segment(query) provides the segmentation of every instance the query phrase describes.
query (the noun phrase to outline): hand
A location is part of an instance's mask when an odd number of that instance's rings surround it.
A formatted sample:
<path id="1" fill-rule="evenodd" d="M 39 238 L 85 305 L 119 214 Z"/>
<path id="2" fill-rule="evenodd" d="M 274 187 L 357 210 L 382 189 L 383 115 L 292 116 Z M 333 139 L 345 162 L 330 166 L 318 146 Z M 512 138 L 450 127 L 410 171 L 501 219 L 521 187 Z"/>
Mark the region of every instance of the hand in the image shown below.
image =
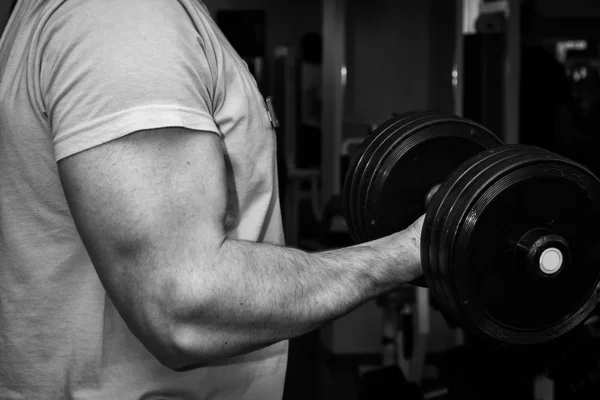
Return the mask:
<path id="1" fill-rule="evenodd" d="M 416 279 L 423 276 L 423 272 L 421 264 L 421 233 L 425 215 L 423 215 L 406 228 L 393 234 L 368 242 L 357 245 L 358 248 L 363 246 L 376 249 L 376 253 L 382 261 L 381 266 L 385 272 L 378 277 L 384 285 L 391 289 L 403 284 L 410 283 Z M 375 267 L 380 264 L 374 263 Z"/>
<path id="2" fill-rule="evenodd" d="M 410 281 L 411 281 L 422 276 L 423 274 L 421 262 L 421 236 L 423 224 L 426 215 L 422 215 L 406 229 L 400 233 L 400 237 L 409 253 L 408 258 L 409 262 L 407 263 L 406 268 L 403 272 L 404 277 Z"/>
<path id="3" fill-rule="evenodd" d="M 425 218 L 425 214 L 420 217 L 412 224 L 405 230 L 413 240 L 412 240 L 414 244 L 416 244 L 420 251 L 421 238 L 421 235 L 423 227 L 423 223 Z"/>

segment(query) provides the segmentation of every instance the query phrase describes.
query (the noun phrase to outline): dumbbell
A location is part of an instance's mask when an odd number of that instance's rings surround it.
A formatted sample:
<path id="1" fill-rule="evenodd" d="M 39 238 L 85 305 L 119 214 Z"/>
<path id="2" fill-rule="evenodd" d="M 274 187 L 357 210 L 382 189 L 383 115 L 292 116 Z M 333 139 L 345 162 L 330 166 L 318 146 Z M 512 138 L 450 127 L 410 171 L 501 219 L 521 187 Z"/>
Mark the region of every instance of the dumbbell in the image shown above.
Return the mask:
<path id="1" fill-rule="evenodd" d="M 419 111 L 397 115 L 382 124 L 364 140 L 346 175 L 343 190 L 344 215 L 353 240 L 359 244 L 403 230 L 421 215 L 426 214 L 421 239 L 421 255 L 425 284 L 446 315 L 474 333 L 497 342 L 514 345 L 535 345 L 557 339 L 585 321 L 600 300 L 600 182 L 585 166 L 536 146 L 506 145 L 490 131 L 479 124 L 458 116 Z"/>

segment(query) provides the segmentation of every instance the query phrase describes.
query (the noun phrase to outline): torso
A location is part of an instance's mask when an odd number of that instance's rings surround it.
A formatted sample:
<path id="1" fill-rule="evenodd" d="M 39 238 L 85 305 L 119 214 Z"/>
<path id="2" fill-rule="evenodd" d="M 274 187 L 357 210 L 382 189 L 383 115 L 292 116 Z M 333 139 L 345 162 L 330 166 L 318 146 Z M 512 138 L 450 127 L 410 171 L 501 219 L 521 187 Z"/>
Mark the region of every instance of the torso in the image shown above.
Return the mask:
<path id="1" fill-rule="evenodd" d="M 29 48 L 47 10 L 58 6 L 65 7 L 85 1 L 43 0 L 18 3 L 16 11 L 24 17 L 9 24 L 0 45 L 0 55 L 10 53 L 9 63 L 0 66 L 4 73 L 0 82 L 0 239 L 0 399 L 39 399 L 62 398 L 93 399 L 277 399 L 281 398 L 287 358 L 287 341 L 257 352 L 185 373 L 176 373 L 161 366 L 131 333 L 105 293 L 78 235 L 61 187 L 49 125 L 39 101 L 32 63 L 37 53 Z M 213 116 L 222 136 L 229 163 L 230 203 L 228 207 L 228 235 L 246 240 L 283 243 L 275 169 L 275 139 L 262 97 L 246 66 L 226 42 L 201 3 L 191 0 L 180 0 L 204 39 L 213 75 L 216 79 Z M 17 39 L 11 42 L 6 38 L 20 25 Z M 234 101 L 244 95 L 245 102 Z"/>

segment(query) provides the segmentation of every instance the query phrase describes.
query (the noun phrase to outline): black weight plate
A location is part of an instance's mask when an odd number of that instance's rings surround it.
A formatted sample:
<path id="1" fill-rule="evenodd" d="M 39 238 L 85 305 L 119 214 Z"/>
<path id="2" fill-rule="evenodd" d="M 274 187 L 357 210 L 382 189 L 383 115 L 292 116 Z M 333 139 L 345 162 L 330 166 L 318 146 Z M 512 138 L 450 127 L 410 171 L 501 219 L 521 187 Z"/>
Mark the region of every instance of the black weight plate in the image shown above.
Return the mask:
<path id="1" fill-rule="evenodd" d="M 473 179 L 481 171 L 508 153 L 513 156 L 520 152 L 529 154 L 532 150 L 528 148 L 519 148 L 515 151 L 515 146 L 502 146 L 481 152 L 464 163 L 453 172 L 447 180 L 443 183 L 430 203 L 430 210 L 427 214 L 423 225 L 421 253 L 422 263 L 426 269 L 425 276 L 430 277 L 428 284 L 432 290 L 432 294 L 438 301 L 443 309 L 460 323 L 464 323 L 458 306 L 454 286 L 453 271 L 449 269 L 448 263 L 442 261 L 448 256 L 446 247 L 440 244 L 441 242 L 445 245 L 450 234 L 446 223 L 456 217 L 457 211 L 461 206 L 461 199 L 465 198 L 466 183 Z M 539 149 L 540 153 L 546 151 Z"/>
<path id="2" fill-rule="evenodd" d="M 501 180 L 493 179 L 494 186 L 474 204 L 467 217 L 467 222 L 455 249 L 457 260 L 480 262 L 485 242 L 474 240 L 467 248 L 465 240 L 483 233 L 495 226 L 496 241 L 507 240 L 507 247 L 534 225 L 542 226 L 565 238 L 571 247 L 572 266 L 551 279 L 523 273 L 525 271 L 506 268 L 513 259 L 492 258 L 488 268 L 491 273 L 474 274 L 473 286 L 458 286 L 460 296 L 465 296 L 475 288 L 479 289 L 470 303 L 480 309 L 478 324 L 481 330 L 507 341 L 517 343 L 536 343 L 551 340 L 569 331 L 584 320 L 598 303 L 598 287 L 600 258 L 595 250 L 599 243 L 595 236 L 595 230 L 600 222 L 600 183 L 590 172 L 574 163 L 556 156 L 556 160 L 542 159 L 538 164 L 530 160 L 520 168 L 510 167 L 510 173 Z M 514 206 L 512 211 L 506 212 L 506 205 Z M 479 249 L 471 247 L 479 243 Z M 473 317 L 479 314 L 469 312 Z"/>
<path id="3" fill-rule="evenodd" d="M 389 120 L 378 129 L 375 138 L 366 150 L 361 162 L 357 167 L 353 175 L 352 186 L 352 191 L 350 203 L 350 207 L 357 212 L 353 215 L 357 218 L 354 221 L 359 239 L 364 242 L 370 240 L 366 233 L 362 216 L 364 211 L 363 207 L 365 195 L 363 181 L 370 179 L 369 171 L 380 162 L 376 157 L 376 154 L 380 153 L 382 148 L 386 150 L 389 146 L 389 137 L 398 131 L 404 128 L 407 124 L 434 114 L 433 112 L 414 111 L 405 113 Z"/>
<path id="4" fill-rule="evenodd" d="M 350 206 L 354 211 L 353 215 L 354 219 L 354 227 L 360 242 L 368 241 L 362 234 L 362 228 L 360 224 L 359 211 L 359 206 L 361 195 L 360 190 L 360 182 L 363 176 L 364 171 L 367 165 L 371 162 L 372 154 L 389 135 L 393 132 L 395 128 L 414 115 L 423 113 L 419 111 L 410 111 L 394 117 L 388 120 L 378 127 L 372 134 L 373 138 L 370 142 L 354 172 L 351 185 Z"/>
<path id="5" fill-rule="evenodd" d="M 519 148 L 515 151 L 515 146 L 503 146 L 498 148 L 481 153 L 455 171 L 440 191 L 440 196 L 436 199 L 439 203 L 436 217 L 434 221 L 430 235 L 431 236 L 430 251 L 431 256 L 429 261 L 432 269 L 436 274 L 435 281 L 440 285 L 445 303 L 450 306 L 454 314 L 463 325 L 469 325 L 470 319 L 465 320 L 459 304 L 461 300 L 457 298 L 454 271 L 454 265 L 448 262 L 449 256 L 462 214 L 470 190 L 476 190 L 481 188 L 472 182 L 487 169 L 492 168 L 497 161 L 509 157 L 514 157 L 521 153 L 529 154 L 529 149 Z M 539 149 L 539 151 L 545 154 L 545 150 Z"/>
<path id="6" fill-rule="evenodd" d="M 489 337 L 510 344 L 532 344 L 541 343 L 557 338 L 582 323 L 599 302 L 600 258 L 597 249 L 600 242 L 594 232 L 600 222 L 600 181 L 584 167 L 560 156 L 532 147 L 529 153 L 522 151 L 529 146 L 513 146 L 512 151 L 503 152 L 501 157 L 489 156 L 477 169 L 465 174 L 463 196 L 455 200 L 456 218 L 447 219 L 440 249 L 455 287 L 455 297 L 463 322 Z M 532 228 L 546 228 L 566 239 L 571 249 L 571 264 L 554 276 L 532 274 L 515 259 L 514 247 L 519 238 Z"/>
<path id="7" fill-rule="evenodd" d="M 370 154 L 369 149 L 373 143 L 377 143 L 380 137 L 388 132 L 390 128 L 405 119 L 414 114 L 419 113 L 418 111 L 412 111 L 401 114 L 389 119 L 377 127 L 361 144 L 345 176 L 343 191 L 343 201 L 344 213 L 348 228 L 353 239 L 357 243 L 361 242 L 360 238 L 357 234 L 357 230 L 355 221 L 356 217 L 356 208 L 354 205 L 356 202 L 355 198 L 357 194 L 355 190 L 357 181 L 362 172 L 356 173 L 363 170 L 363 164 L 368 161 Z"/>
<path id="8" fill-rule="evenodd" d="M 357 193 L 359 193 L 357 200 L 357 211 L 359 232 L 364 241 L 372 240 L 374 238 L 369 235 L 369 228 L 367 225 L 368 221 L 365 217 L 366 209 L 366 199 L 371 182 L 384 157 L 393 149 L 393 143 L 398 132 L 405 132 L 408 126 L 418 125 L 423 121 L 429 118 L 441 117 L 441 115 L 433 112 L 419 112 L 412 114 L 390 127 L 385 135 L 379 140 L 378 145 L 373 147 L 369 161 L 365 166 L 359 177 Z"/>
<path id="9" fill-rule="evenodd" d="M 447 179 L 451 172 L 469 158 L 484 150 L 502 145 L 501 141 L 487 129 L 473 122 L 456 116 L 429 115 L 404 126 L 392 135 L 388 146 L 380 150 L 373 158 L 380 161 L 369 175 L 372 179 L 364 179 L 362 183 L 366 188 L 359 191 L 365 193 L 364 204 L 364 212 L 358 214 L 366 220 L 363 225 L 367 228 L 366 235 L 369 240 L 385 236 L 405 228 L 425 212 L 425 198 L 431 188 Z"/>
<path id="10" fill-rule="evenodd" d="M 447 216 L 450 210 L 440 205 L 452 203 L 446 199 L 466 172 L 477 167 L 483 158 L 492 153 L 492 149 L 481 152 L 462 163 L 458 168 L 454 169 L 450 175 L 440 186 L 438 190 L 431 200 L 424 220 L 421 239 L 421 261 L 431 294 L 435 298 L 442 309 L 457 322 L 461 323 L 459 311 L 455 306 L 454 301 L 453 294 L 448 291 L 447 285 L 442 279 L 447 278 L 446 271 L 440 271 L 438 259 L 439 255 L 439 237 L 443 222 Z"/>

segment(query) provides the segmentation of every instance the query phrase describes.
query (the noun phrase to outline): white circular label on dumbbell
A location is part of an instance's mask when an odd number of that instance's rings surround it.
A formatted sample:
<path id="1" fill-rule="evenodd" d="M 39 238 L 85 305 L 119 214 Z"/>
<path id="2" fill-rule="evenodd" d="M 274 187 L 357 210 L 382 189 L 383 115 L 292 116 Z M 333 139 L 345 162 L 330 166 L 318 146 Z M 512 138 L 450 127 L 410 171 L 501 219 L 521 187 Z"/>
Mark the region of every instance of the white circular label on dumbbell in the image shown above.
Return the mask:
<path id="1" fill-rule="evenodd" d="M 553 274 L 559 271 L 562 266 L 563 262 L 563 255 L 559 249 L 553 248 L 548 248 L 541 254 L 539 262 L 541 270 L 546 274 Z"/>

